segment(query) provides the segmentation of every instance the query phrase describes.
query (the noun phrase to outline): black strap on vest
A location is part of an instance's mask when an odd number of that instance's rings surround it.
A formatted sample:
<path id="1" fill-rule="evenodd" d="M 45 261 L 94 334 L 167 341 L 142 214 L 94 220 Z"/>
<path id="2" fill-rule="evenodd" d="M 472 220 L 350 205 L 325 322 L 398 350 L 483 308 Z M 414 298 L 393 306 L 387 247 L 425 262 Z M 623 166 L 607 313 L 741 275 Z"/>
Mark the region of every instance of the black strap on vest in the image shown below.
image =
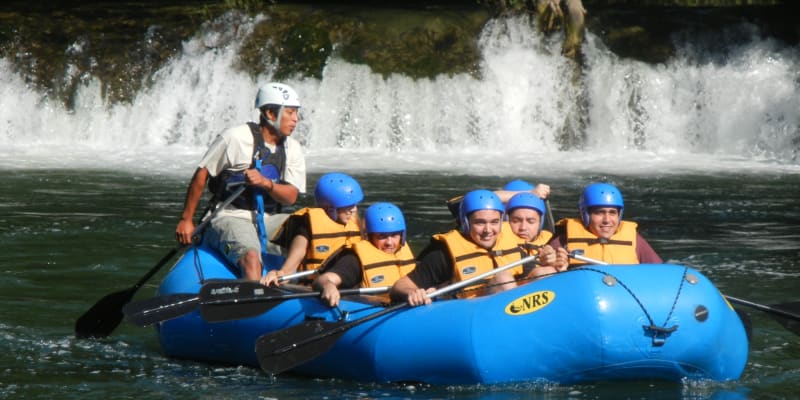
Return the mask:
<path id="1" fill-rule="evenodd" d="M 379 268 L 387 266 L 394 266 L 401 267 L 417 263 L 415 259 L 409 259 L 407 260 L 392 260 L 382 261 L 364 265 L 362 267 L 365 271 L 373 268 Z"/>
<path id="2" fill-rule="evenodd" d="M 247 122 L 250 128 L 254 138 L 253 162 L 251 164 L 251 168 L 255 167 L 256 159 L 260 157 L 262 165 L 274 165 L 279 172 L 279 179 L 285 176 L 286 162 L 286 155 L 284 143 L 286 138 L 283 138 L 277 143 L 275 152 L 271 152 L 266 146 L 258 124 L 251 122 Z M 274 200 L 271 196 L 264 195 L 264 202 L 265 212 L 272 213 L 280 212 L 282 208 L 281 204 Z M 252 207 L 251 209 L 255 209 L 254 195 L 247 198 L 251 199 Z"/>
<path id="3" fill-rule="evenodd" d="M 311 236 L 311 240 L 318 239 L 345 237 L 347 239 L 361 236 L 360 232 L 348 230 L 343 232 L 321 233 L 313 234 L 313 232 Z"/>
<path id="4" fill-rule="evenodd" d="M 519 245 L 527 254 L 529 254 L 533 251 L 535 251 L 539 250 L 542 246 L 527 242 Z"/>
<path id="5" fill-rule="evenodd" d="M 576 238 L 572 239 L 568 238 L 566 243 L 586 243 L 589 245 L 601 244 L 624 245 L 630 246 L 633 245 L 633 241 L 614 240 L 602 238 Z"/>
<path id="6" fill-rule="evenodd" d="M 495 258 L 515 253 L 521 253 L 522 251 L 519 247 L 515 247 L 515 248 L 495 250 L 491 250 L 481 251 L 469 253 L 456 257 L 456 261 L 458 262 L 469 259 L 489 255 L 492 259 L 494 263 Z M 497 266 L 496 263 L 495 261 L 495 266 Z"/>

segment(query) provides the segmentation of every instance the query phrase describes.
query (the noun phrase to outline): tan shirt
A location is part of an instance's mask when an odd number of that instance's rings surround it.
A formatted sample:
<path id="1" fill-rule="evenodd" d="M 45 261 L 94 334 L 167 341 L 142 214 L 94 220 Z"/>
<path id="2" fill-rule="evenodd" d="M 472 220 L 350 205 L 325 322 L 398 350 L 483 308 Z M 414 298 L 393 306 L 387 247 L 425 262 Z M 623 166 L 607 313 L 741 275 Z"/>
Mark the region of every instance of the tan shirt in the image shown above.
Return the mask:
<path id="1" fill-rule="evenodd" d="M 243 171 L 250 167 L 252 161 L 254 141 L 250 128 L 246 123 L 226 130 L 216 137 L 197 166 L 207 168 L 211 176 L 216 176 L 224 170 Z M 299 142 L 291 137 L 286 137 L 284 144 L 286 155 L 286 169 L 282 180 L 296 187 L 300 193 L 306 193 L 306 166 L 302 147 Z M 254 212 L 229 206 L 220 212 L 217 217 L 226 216 L 234 216 L 249 219 L 253 218 Z M 265 144 L 271 151 L 275 152 L 276 146 L 265 142 Z"/>

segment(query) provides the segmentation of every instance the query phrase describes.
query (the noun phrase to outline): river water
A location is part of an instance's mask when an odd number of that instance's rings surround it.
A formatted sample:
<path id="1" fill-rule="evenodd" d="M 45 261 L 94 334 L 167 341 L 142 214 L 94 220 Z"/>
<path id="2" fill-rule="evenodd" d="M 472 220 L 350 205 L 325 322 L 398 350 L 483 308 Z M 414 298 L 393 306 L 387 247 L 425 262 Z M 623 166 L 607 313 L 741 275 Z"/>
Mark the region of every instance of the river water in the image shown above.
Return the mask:
<path id="1" fill-rule="evenodd" d="M 377 201 L 396 201 L 407 215 L 411 245 L 419 250 L 431 234 L 452 226 L 444 200 L 475 187 L 497 188 L 515 177 L 550 184 L 555 218 L 575 215 L 578 192 L 590 181 L 609 181 L 619 186 L 625 197 L 625 217 L 634 221 L 665 261 L 689 265 L 708 275 L 725 294 L 764 304 L 797 301 L 800 275 L 800 163 L 797 156 L 800 127 L 800 61 L 797 48 L 751 33 L 752 27 L 742 26 L 737 32 L 749 39 L 705 49 L 696 42 L 684 45 L 672 61 L 657 66 L 616 58 L 591 33 L 587 39 L 583 95 L 587 109 L 586 142 L 580 148 L 565 148 L 559 138 L 571 115 L 576 90 L 559 79 L 568 67 L 558 54 L 558 43 L 541 37 L 525 23 L 513 20 L 488 24 L 479 40 L 485 60 L 479 77 L 460 75 L 421 80 L 375 75 L 366 67 L 331 58 L 322 79 L 289 79 L 304 99 L 303 120 L 295 135 L 305 143 L 311 188 L 321 174 L 333 170 L 351 173 L 363 184 L 366 204 Z M 800 390 L 800 340 L 763 312 L 748 310 L 754 328 L 749 361 L 742 378 L 734 382 L 600 382 L 571 386 L 528 384 L 486 387 L 443 387 L 412 384 L 364 384 L 281 375 L 272 379 L 254 368 L 214 365 L 162 357 L 153 330 L 124 323 L 106 340 L 78 340 L 73 337 L 74 321 L 103 295 L 131 286 L 174 246 L 172 238 L 188 180 L 207 143 L 224 127 L 254 117 L 250 105 L 258 83 L 271 79 L 268 73 L 253 79 L 229 67 L 238 42 L 210 50 L 198 45 L 215 32 L 206 29 L 185 42 L 183 52 L 154 75 L 155 86 L 141 92 L 130 104 L 105 104 L 99 86 L 89 78 L 76 95 L 75 108 L 67 109 L 27 82 L 0 59 L 0 266 L 5 277 L 0 282 L 0 398 L 152 399 L 450 398 L 454 399 L 791 398 Z M 137 299 L 152 296 L 166 267 L 138 292 Z M 250 19 L 236 21 L 245 32 Z M 297 206 L 312 204 L 305 195 Z"/>

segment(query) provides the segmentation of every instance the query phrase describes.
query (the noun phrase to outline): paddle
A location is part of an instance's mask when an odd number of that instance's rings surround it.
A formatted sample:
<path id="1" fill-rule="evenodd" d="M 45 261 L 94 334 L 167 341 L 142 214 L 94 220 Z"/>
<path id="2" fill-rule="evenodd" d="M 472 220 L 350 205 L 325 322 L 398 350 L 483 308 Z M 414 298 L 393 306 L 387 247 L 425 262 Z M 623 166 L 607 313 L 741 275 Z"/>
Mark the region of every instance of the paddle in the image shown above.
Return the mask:
<path id="1" fill-rule="evenodd" d="M 122 309 L 125 319 L 137 326 L 145 327 L 153 324 L 182 316 L 195 310 L 198 306 L 199 299 L 196 294 L 188 293 L 179 293 L 170 295 L 153 297 L 148 299 L 128 303 Z"/>
<path id="2" fill-rule="evenodd" d="M 264 371 L 273 375 L 285 371 L 309 361 L 323 354 L 330 349 L 347 330 L 366 322 L 408 307 L 409 303 L 402 303 L 387 308 L 362 318 L 351 321 L 340 320 L 333 322 L 321 320 L 310 320 L 282 330 L 266 334 L 259 337 L 256 343 L 256 351 L 259 364 Z M 427 295 L 431 299 L 439 296 L 474 284 L 492 275 L 528 262 L 535 261 L 539 256 L 530 256 L 476 276 L 441 288 Z"/>
<path id="3" fill-rule="evenodd" d="M 550 228 L 551 232 L 555 232 L 555 221 L 553 216 L 552 209 L 550 205 L 549 198 L 548 198 L 544 200 L 546 201 L 545 202 L 547 213 L 547 220 L 549 228 Z"/>
<path id="4" fill-rule="evenodd" d="M 774 319 L 787 329 L 797 335 L 800 335 L 800 302 L 792 302 L 777 304 L 773 304 L 768 306 L 737 298 L 730 296 L 724 295 L 725 298 L 732 303 L 746 306 L 768 313 Z"/>
<path id="5" fill-rule="evenodd" d="M 276 287 L 266 287 L 254 281 L 247 281 L 225 286 L 225 282 L 220 282 L 204 285 L 200 295 L 200 311 L 203 318 L 209 322 L 221 322 L 252 317 L 262 314 L 275 307 L 285 300 L 309 297 L 319 297 L 322 293 L 317 291 L 288 293 Z M 375 287 L 373 288 L 366 288 L 344 289 L 339 291 L 342 296 L 360 294 L 372 294 L 387 293 L 391 287 Z"/>
<path id="6" fill-rule="evenodd" d="M 792 302 L 779 304 L 775 304 L 768 306 L 741 299 L 723 294 L 723 297 L 732 303 L 747 306 L 763 312 L 767 313 L 788 330 L 800 336 L 800 302 Z M 598 260 L 583 256 L 580 249 L 570 252 L 569 256 L 581 261 L 593 264 L 602 265 L 608 265 L 608 263 Z"/>
<path id="7" fill-rule="evenodd" d="M 130 303 L 124 306 L 122 310 L 126 318 L 135 325 L 144 327 L 160 322 L 180 317 L 196 310 L 203 302 L 202 292 L 205 287 L 217 288 L 230 287 L 238 283 L 248 282 L 261 288 L 266 287 L 255 281 L 222 279 L 205 282 L 201 290 L 201 294 L 183 293 L 155 297 Z M 278 281 L 284 281 L 294 279 L 313 274 L 316 270 L 311 270 L 283 276 Z M 234 303 L 238 300 L 234 299 L 230 303 Z M 254 311 L 250 316 L 257 315 Z"/>
<path id="8" fill-rule="evenodd" d="M 161 269 L 175 254 L 187 245 L 179 244 L 172 249 L 134 285 L 126 289 L 106 295 L 97 302 L 93 306 L 77 319 L 75 326 L 75 337 L 80 338 L 96 338 L 107 337 L 119 324 L 123 318 L 122 308 L 132 299 L 137 290 Z M 193 237 L 199 235 L 212 218 L 222 209 L 228 205 L 240 195 L 246 188 L 242 186 L 218 206 L 213 213 L 202 222 L 193 232 Z"/>

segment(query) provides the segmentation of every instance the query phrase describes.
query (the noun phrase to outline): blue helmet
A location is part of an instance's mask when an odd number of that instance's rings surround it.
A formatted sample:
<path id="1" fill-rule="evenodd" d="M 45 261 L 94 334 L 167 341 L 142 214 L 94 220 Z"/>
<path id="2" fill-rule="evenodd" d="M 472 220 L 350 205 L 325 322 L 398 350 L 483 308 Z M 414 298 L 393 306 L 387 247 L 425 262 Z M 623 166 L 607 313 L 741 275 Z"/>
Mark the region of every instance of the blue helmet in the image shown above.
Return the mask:
<path id="1" fill-rule="evenodd" d="M 386 202 L 380 202 L 372 205 L 366 210 L 364 215 L 365 225 L 365 230 L 367 234 L 376 233 L 390 233 L 401 232 L 401 244 L 404 244 L 406 239 L 406 223 L 402 211 L 394 204 Z"/>
<path id="2" fill-rule="evenodd" d="M 534 189 L 534 185 L 526 181 L 520 179 L 516 179 L 507 183 L 503 188 L 503 190 L 512 191 L 528 191 Z"/>
<path id="3" fill-rule="evenodd" d="M 584 225 L 588 226 L 590 221 L 589 212 L 589 208 L 594 207 L 614 207 L 618 208 L 621 220 L 624 207 L 623 197 L 618 189 L 613 185 L 605 183 L 594 183 L 587 186 L 581 195 L 579 202 L 579 208 Z"/>
<path id="4" fill-rule="evenodd" d="M 361 188 L 357 181 L 349 175 L 342 173 L 329 173 L 322 176 L 319 180 L 315 188 L 315 197 L 316 203 L 319 207 L 323 207 L 341 208 L 356 205 L 362 201 L 364 196 Z"/>
<path id="5" fill-rule="evenodd" d="M 469 231 L 468 216 L 476 211 L 483 210 L 495 210 L 500 212 L 501 216 L 504 214 L 505 208 L 499 197 L 492 191 L 484 189 L 479 189 L 468 192 L 462 199 L 459 209 L 459 218 L 461 230 L 465 233 Z"/>
<path id="6" fill-rule="evenodd" d="M 542 229 L 544 225 L 544 219 L 543 217 L 546 211 L 545 203 L 541 198 L 528 192 L 524 192 L 516 194 L 509 199 L 506 205 L 506 213 L 509 214 L 514 210 L 520 208 L 528 208 L 537 211 L 540 215 L 541 224 L 540 229 Z"/>

